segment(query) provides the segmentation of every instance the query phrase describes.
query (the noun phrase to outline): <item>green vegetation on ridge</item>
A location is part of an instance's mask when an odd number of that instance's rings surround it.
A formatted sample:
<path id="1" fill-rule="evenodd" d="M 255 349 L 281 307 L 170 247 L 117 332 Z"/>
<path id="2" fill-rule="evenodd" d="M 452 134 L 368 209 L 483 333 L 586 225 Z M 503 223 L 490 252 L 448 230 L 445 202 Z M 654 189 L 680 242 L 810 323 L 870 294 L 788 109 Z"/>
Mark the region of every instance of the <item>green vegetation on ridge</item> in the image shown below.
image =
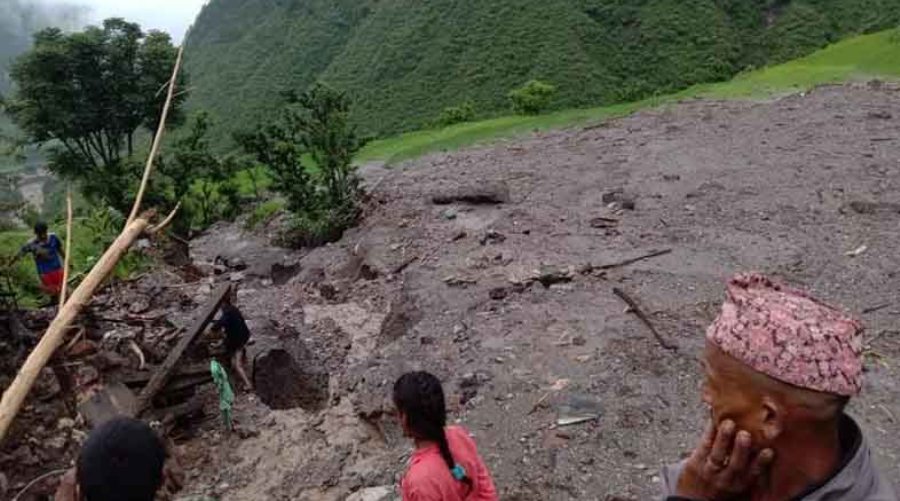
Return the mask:
<path id="1" fill-rule="evenodd" d="M 896 26 L 900 20 L 900 0 L 491 0 L 390 0 L 212 0 L 202 11 L 187 38 L 187 63 L 195 88 L 187 106 L 207 110 L 222 127 L 212 132 L 217 147 L 231 149 L 230 131 L 260 121 L 282 105 L 284 91 L 302 89 L 320 80 L 354 97 L 354 121 L 365 132 L 382 136 L 421 128 L 435 122 L 445 109 L 471 103 L 479 119 L 509 113 L 508 93 L 530 80 L 542 80 L 558 88 L 550 109 L 596 106 L 629 102 L 678 91 L 696 84 L 727 80 L 741 71 L 791 59 L 853 34 Z"/>
<path id="2" fill-rule="evenodd" d="M 370 143 L 360 154 L 360 161 L 381 161 L 394 162 L 437 151 L 451 150 L 494 139 L 519 135 L 538 130 L 544 130 L 582 124 L 626 115 L 638 110 L 691 97 L 730 98 L 758 97 L 807 89 L 817 85 L 857 79 L 880 78 L 900 78 L 900 30 L 894 29 L 873 34 L 859 36 L 837 43 L 806 57 L 783 64 L 744 73 L 727 82 L 698 85 L 675 93 L 634 102 L 596 108 L 574 109 L 536 116 L 511 116 L 454 125 L 450 127 L 412 132 Z"/>

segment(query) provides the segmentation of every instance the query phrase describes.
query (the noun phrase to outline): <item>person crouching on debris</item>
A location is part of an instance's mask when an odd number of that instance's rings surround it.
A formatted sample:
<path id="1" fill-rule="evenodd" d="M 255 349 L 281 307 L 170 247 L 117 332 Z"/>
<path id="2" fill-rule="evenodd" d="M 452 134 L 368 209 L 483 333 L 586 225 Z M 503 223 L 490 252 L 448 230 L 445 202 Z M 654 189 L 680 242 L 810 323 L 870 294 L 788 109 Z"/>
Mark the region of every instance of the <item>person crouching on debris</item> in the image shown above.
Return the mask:
<path id="1" fill-rule="evenodd" d="M 82 447 L 77 460 L 76 467 L 64 476 L 55 496 L 55 501 L 150 501 L 172 495 L 181 487 L 181 477 L 174 462 L 166 463 L 170 458 L 163 443 L 157 435 L 147 424 L 135 419 L 122 417 L 110 420 L 93 431 Z"/>
<path id="2" fill-rule="evenodd" d="M 212 324 L 212 330 L 217 333 L 224 333 L 224 345 L 226 352 L 226 359 L 241 379 L 246 391 L 252 391 L 253 386 L 245 372 L 244 366 L 248 364 L 247 359 L 246 346 L 250 337 L 250 332 L 242 313 L 233 303 L 232 294 L 227 295 L 221 307 L 221 313 L 219 319 Z"/>
<path id="3" fill-rule="evenodd" d="M 34 258 L 41 283 L 41 287 L 44 292 L 53 298 L 57 297 L 61 291 L 64 276 L 63 265 L 64 253 L 60 239 L 53 233 L 48 233 L 48 226 L 42 222 L 38 222 L 34 227 L 35 237 L 22 247 L 15 261 L 27 254 L 32 254 Z"/>
<path id="4" fill-rule="evenodd" d="M 717 319 L 708 329 L 705 354 L 706 380 L 702 397 L 710 408 L 712 423 L 706 437 L 686 462 L 667 468 L 664 475 L 664 494 L 668 499 L 713 501 L 734 499 L 821 501 L 831 500 L 864 501 L 897 501 L 892 485 L 876 470 L 870 447 L 857 424 L 844 411 L 849 399 L 860 392 L 862 367 L 862 328 L 856 320 L 800 291 L 789 289 L 757 274 L 743 274 L 729 281 L 727 298 Z"/>
<path id="5" fill-rule="evenodd" d="M 490 473 L 479 455 L 474 441 L 462 427 L 446 426 L 447 414 L 444 393 L 440 381 L 434 376 L 426 372 L 412 372 L 404 375 L 397 380 L 393 389 L 393 399 L 404 434 L 415 441 L 416 450 L 410 459 L 410 463 L 401 485 L 403 501 L 447 501 L 468 500 L 489 501 L 498 499 Z"/>

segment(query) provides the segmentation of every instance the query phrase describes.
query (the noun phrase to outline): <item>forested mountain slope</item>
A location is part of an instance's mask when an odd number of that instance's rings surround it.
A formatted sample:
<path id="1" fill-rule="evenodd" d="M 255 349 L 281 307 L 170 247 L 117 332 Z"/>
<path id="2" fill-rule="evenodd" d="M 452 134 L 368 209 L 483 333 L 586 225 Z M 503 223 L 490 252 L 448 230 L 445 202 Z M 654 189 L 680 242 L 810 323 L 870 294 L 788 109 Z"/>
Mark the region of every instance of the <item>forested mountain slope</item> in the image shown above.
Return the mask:
<path id="1" fill-rule="evenodd" d="M 225 143 L 228 132 L 252 125 L 278 107 L 283 91 L 303 89 L 318 79 L 351 93 L 357 102 L 353 117 L 368 133 L 387 134 L 426 126 L 443 108 L 471 101 L 482 117 L 507 111 L 507 92 L 532 78 L 543 80 L 558 86 L 554 107 L 571 107 L 628 101 L 681 88 L 695 83 L 725 79 L 744 69 L 798 57 L 846 35 L 894 26 L 900 22 L 900 0 L 427 0 L 212 0 L 200 14 L 187 38 L 187 66 L 193 86 L 191 106 L 209 110 L 218 124 L 218 142 Z"/>

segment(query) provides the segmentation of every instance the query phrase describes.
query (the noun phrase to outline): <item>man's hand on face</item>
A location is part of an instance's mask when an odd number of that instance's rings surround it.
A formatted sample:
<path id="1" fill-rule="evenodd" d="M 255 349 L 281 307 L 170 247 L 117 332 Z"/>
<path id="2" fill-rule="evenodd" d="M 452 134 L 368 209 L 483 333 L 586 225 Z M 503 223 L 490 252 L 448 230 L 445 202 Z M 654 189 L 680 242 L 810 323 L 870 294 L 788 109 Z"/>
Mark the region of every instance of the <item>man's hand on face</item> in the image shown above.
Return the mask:
<path id="1" fill-rule="evenodd" d="M 766 449 L 753 456 L 750 433 L 743 431 L 738 431 L 734 422 L 726 420 L 717 427 L 711 423 L 703 439 L 688 460 L 677 485 L 677 496 L 701 501 L 727 501 L 737 499 L 748 491 L 771 464 L 774 458 L 774 451 Z"/>

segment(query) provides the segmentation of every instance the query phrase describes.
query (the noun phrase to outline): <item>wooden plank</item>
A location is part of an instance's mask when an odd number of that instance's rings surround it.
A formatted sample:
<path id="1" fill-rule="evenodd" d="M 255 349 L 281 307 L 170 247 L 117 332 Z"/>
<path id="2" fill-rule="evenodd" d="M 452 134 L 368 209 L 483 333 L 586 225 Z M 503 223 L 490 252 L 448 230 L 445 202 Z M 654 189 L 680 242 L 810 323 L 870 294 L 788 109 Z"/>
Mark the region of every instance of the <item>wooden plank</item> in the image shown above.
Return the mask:
<path id="1" fill-rule="evenodd" d="M 142 413 L 150 407 L 153 399 L 165 386 L 181 358 L 192 343 L 211 321 L 231 290 L 231 285 L 226 283 L 220 286 L 214 291 L 210 300 L 204 307 L 192 326 L 188 329 L 167 357 L 165 361 L 157 370 L 141 393 L 138 399 L 138 414 Z"/>

